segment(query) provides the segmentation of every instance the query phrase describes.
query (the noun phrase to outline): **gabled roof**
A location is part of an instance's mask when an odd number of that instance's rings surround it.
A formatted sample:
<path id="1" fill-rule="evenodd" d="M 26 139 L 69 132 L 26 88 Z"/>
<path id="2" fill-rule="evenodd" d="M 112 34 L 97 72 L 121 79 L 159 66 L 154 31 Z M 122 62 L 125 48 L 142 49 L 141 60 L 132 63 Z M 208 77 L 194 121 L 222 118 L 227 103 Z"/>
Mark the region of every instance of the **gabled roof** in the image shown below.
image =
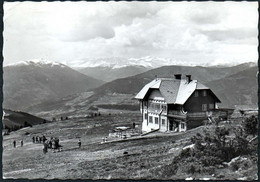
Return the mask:
<path id="1" fill-rule="evenodd" d="M 193 80 L 189 83 L 186 82 L 186 80 L 181 80 L 181 83 L 178 91 L 178 95 L 174 103 L 175 104 L 179 104 L 183 105 L 188 99 L 196 89 L 197 84 L 197 80 Z"/>
<path id="2" fill-rule="evenodd" d="M 161 81 L 161 80 L 156 79 L 152 81 L 144 86 L 140 92 L 134 97 L 137 99 L 143 99 L 150 88 L 156 88 L 158 89 L 160 85 Z"/>
<path id="3" fill-rule="evenodd" d="M 199 82 L 198 81 L 196 88 L 198 90 L 200 90 L 209 89 L 209 88 Z"/>
<path id="4" fill-rule="evenodd" d="M 180 80 L 175 79 L 173 80 L 163 80 L 160 85 L 160 88 L 159 89 L 161 93 L 164 98 L 166 103 L 174 103 L 176 99 L 178 93 L 178 89 L 180 84 Z"/>
<path id="5" fill-rule="evenodd" d="M 166 103 L 171 104 L 178 104 L 182 105 L 185 103 L 195 90 L 210 89 L 201 83 L 196 80 L 192 80 L 191 82 L 187 83 L 187 81 L 183 79 L 163 78 L 158 78 L 145 85 L 143 88 L 136 96 L 135 98 L 138 99 L 144 99 L 150 88 L 151 89 L 158 89 L 164 98 Z M 218 101 L 220 102 L 220 101 L 212 91 L 211 91 Z"/>

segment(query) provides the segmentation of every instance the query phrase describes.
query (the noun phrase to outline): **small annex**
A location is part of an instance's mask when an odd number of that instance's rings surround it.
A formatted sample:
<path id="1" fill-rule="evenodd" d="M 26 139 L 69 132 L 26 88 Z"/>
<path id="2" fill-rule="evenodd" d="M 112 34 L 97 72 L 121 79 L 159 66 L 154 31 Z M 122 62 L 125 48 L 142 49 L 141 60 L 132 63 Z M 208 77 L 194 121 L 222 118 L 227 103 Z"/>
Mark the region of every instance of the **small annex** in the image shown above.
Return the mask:
<path id="1" fill-rule="evenodd" d="M 217 103 L 221 102 L 211 89 L 201 83 L 197 80 L 192 80 L 191 75 L 187 75 L 183 79 L 181 74 L 176 74 L 174 78 L 157 78 L 152 81 L 144 86 L 141 91 L 134 97 L 140 101 L 140 109 L 142 116 L 142 132 L 147 132 L 155 130 L 164 131 L 170 131 L 181 132 L 187 130 L 187 123 L 189 124 L 206 119 L 212 114 L 217 107 Z"/>

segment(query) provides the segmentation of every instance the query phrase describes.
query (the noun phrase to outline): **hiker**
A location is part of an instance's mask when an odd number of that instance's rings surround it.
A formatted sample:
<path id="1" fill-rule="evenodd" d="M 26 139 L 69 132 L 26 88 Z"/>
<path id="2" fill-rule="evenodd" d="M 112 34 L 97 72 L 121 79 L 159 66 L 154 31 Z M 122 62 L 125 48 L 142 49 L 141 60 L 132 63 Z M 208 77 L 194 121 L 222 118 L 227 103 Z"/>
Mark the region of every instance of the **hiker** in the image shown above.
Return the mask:
<path id="1" fill-rule="evenodd" d="M 14 148 L 16 148 L 16 141 L 14 139 L 13 144 Z"/>
<path id="2" fill-rule="evenodd" d="M 47 140 L 45 136 L 43 135 L 42 139 L 45 144 L 46 139 Z"/>
<path id="3" fill-rule="evenodd" d="M 81 148 L 81 142 L 79 138 L 78 143 L 79 148 Z"/>
<path id="4" fill-rule="evenodd" d="M 39 137 L 39 141 L 41 144 L 42 140 L 42 137 Z"/>
<path id="5" fill-rule="evenodd" d="M 21 147 L 23 147 L 23 140 L 21 140 Z"/>
<path id="6" fill-rule="evenodd" d="M 33 143 L 35 143 L 35 137 L 34 136 L 32 137 Z"/>
<path id="7" fill-rule="evenodd" d="M 55 138 L 54 141 L 54 152 L 56 148 L 59 152 L 59 147 L 60 147 L 59 143 L 59 139 L 57 138 Z"/>
<path id="8" fill-rule="evenodd" d="M 36 143 L 38 143 L 38 136 L 36 136 Z"/>
<path id="9" fill-rule="evenodd" d="M 136 125 L 134 121 L 133 123 L 133 128 L 134 130 Z"/>
<path id="10" fill-rule="evenodd" d="M 49 141 L 49 148 L 52 149 L 52 141 Z"/>
<path id="11" fill-rule="evenodd" d="M 47 143 L 44 142 L 43 144 L 44 148 L 43 147 L 43 152 L 45 155 L 48 151 L 48 147 Z"/>

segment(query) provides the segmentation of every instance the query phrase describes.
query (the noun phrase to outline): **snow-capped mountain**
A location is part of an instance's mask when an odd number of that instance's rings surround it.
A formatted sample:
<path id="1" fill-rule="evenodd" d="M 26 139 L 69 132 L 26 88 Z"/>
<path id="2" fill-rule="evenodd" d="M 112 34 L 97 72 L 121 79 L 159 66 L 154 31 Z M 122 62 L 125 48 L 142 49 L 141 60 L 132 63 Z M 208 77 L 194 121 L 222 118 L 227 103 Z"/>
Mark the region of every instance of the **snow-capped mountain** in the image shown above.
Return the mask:
<path id="1" fill-rule="evenodd" d="M 25 61 L 21 61 L 16 63 L 6 65 L 5 67 L 9 67 L 22 66 L 28 66 L 30 65 L 37 66 L 41 67 L 39 66 L 48 66 L 52 67 L 54 66 L 67 67 L 63 64 L 58 62 L 53 61 L 49 61 L 42 58 L 38 58 L 40 59 L 33 59 Z"/>
<path id="2" fill-rule="evenodd" d="M 60 63 L 52 62 L 41 59 L 39 60 L 32 60 L 10 65 L 3 68 L 3 79 L 4 83 L 3 87 L 4 99 L 3 104 L 4 108 L 16 110 L 22 110 L 25 108 L 41 102 L 63 97 L 68 95 L 87 91 L 88 90 L 99 86 L 103 84 L 104 82 L 85 75 L 76 71 L 65 65 Z"/>
<path id="3" fill-rule="evenodd" d="M 149 69 L 158 68 L 158 67 L 175 65 L 182 66 L 196 66 L 211 67 L 215 66 L 216 67 L 228 67 L 235 66 L 242 63 L 229 62 L 218 60 L 210 62 L 205 62 L 203 63 L 194 61 L 194 62 L 179 60 L 174 59 L 170 58 L 157 57 L 145 56 L 146 57 L 134 58 L 110 57 L 108 58 L 98 58 L 92 59 L 88 58 L 77 60 L 72 60 L 66 64 L 68 65 L 68 66 L 79 69 L 80 68 L 85 68 L 102 67 L 106 67 L 114 69 L 122 68 L 130 66 L 140 66 L 145 67 Z M 256 62 L 252 62 L 252 66 L 256 66 Z"/>
<path id="4" fill-rule="evenodd" d="M 182 61 L 174 60 L 170 58 L 163 58 L 147 56 L 146 57 L 134 58 L 125 58 L 117 57 L 103 58 L 89 59 L 73 60 L 69 63 L 68 64 L 69 66 L 75 68 L 94 67 L 109 67 L 114 69 L 126 67 L 131 66 L 140 66 L 148 68 L 157 68 L 163 66 L 173 65 L 177 65 L 196 66 L 192 63 L 190 63 Z"/>

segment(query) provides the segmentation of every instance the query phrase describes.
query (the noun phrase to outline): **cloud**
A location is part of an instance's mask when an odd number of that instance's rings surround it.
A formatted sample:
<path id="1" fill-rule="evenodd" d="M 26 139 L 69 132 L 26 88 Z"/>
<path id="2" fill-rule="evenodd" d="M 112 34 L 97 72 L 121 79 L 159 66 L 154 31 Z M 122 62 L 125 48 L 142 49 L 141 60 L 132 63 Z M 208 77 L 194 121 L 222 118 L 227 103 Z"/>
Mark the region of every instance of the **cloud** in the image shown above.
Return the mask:
<path id="1" fill-rule="evenodd" d="M 258 42 L 257 37 L 258 33 L 257 26 L 258 20 L 257 3 L 242 2 L 238 3 L 234 2 L 143 2 L 109 2 L 25 2 L 12 4 L 11 2 L 4 3 L 4 52 L 5 62 L 12 62 L 40 57 L 57 61 L 71 61 L 86 58 L 109 57 L 142 57 L 149 56 L 170 58 L 176 60 L 194 61 L 194 57 L 199 62 L 208 62 L 221 59 L 228 60 L 245 60 L 245 54 L 248 58 L 256 60 L 258 56 L 257 49 Z M 243 53 L 238 49 L 246 49 L 248 53 L 241 55 Z M 226 55 L 222 56 L 220 52 Z"/>
<path id="2" fill-rule="evenodd" d="M 207 36 L 210 40 L 215 41 L 221 41 L 236 40 L 236 39 L 238 40 L 252 38 L 252 37 L 255 38 L 257 37 L 258 33 L 257 29 L 253 28 L 238 28 L 240 29 L 234 28 L 236 29 L 218 30 L 213 30 L 205 31 L 201 31 L 201 33 Z M 245 41 L 244 43 L 246 43 Z"/>

